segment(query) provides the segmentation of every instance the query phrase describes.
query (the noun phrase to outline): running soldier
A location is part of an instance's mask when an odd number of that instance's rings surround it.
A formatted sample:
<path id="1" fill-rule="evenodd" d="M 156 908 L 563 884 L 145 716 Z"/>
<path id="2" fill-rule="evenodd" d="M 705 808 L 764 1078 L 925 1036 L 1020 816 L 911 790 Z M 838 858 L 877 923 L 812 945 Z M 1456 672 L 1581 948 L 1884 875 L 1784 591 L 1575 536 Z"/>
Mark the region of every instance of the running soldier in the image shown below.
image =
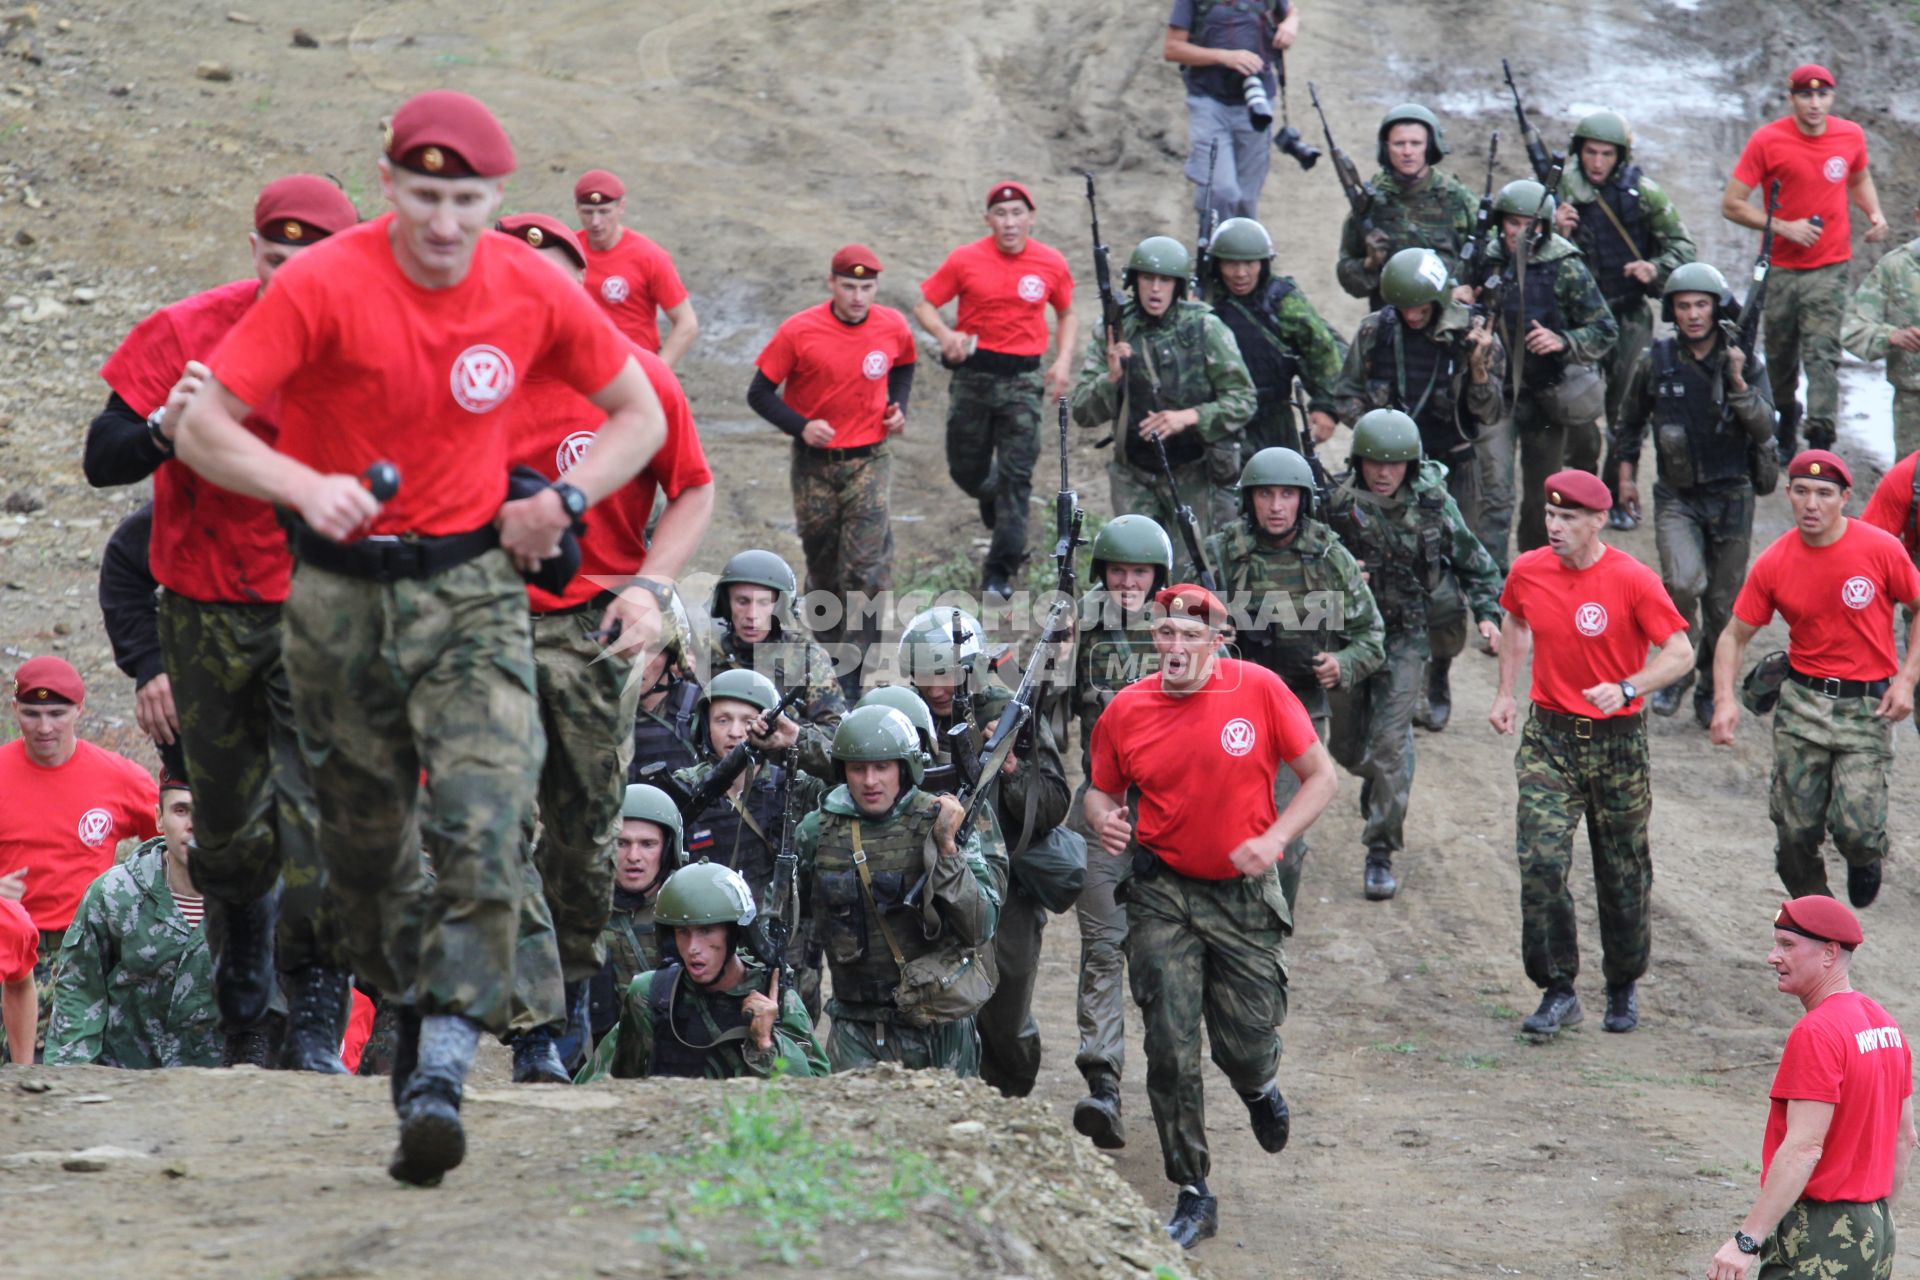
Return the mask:
<path id="1" fill-rule="evenodd" d="M 1364 221 L 1350 211 L 1343 224 L 1336 273 L 1339 284 L 1349 295 L 1367 299 L 1371 311 L 1382 307 L 1381 273 L 1393 254 L 1411 247 L 1426 247 L 1440 254 L 1450 276 L 1458 274 L 1461 253 L 1473 234 L 1479 201 L 1457 178 L 1434 167 L 1449 151 L 1437 118 L 1424 106 L 1406 102 L 1385 114 L 1377 131 L 1377 157 L 1381 170 L 1372 180 L 1373 199 Z"/>
<path id="2" fill-rule="evenodd" d="M 669 367 L 675 366 L 691 347 L 699 329 L 698 319 L 670 255 L 659 244 L 623 225 L 626 208 L 624 183 L 612 173 L 597 169 L 584 173 L 575 185 L 574 198 L 587 260 L 585 286 L 604 308 L 618 329 L 644 350 L 658 354 Z M 660 335 L 658 317 L 663 310 L 671 328 L 663 344 Z"/>
<path id="3" fill-rule="evenodd" d="M 1920 449 L 1920 257 L 1920 239 L 1912 240 L 1885 253 L 1854 292 L 1842 321 L 1839 339 L 1847 351 L 1864 361 L 1885 360 L 1885 375 L 1893 390 L 1894 457 L 1900 460 Z"/>
<path id="4" fill-rule="evenodd" d="M 597 1045 L 619 1020 L 624 994 L 635 977 L 655 966 L 659 952 L 655 937 L 655 900 L 666 878 L 685 863 L 683 819 L 668 794 L 646 783 L 627 786 L 621 811 L 621 829 L 615 843 L 612 907 L 602 941 L 607 959 L 602 971 L 592 980 L 590 1001 L 593 1041 Z"/>
<path id="5" fill-rule="evenodd" d="M 821 645 L 807 638 L 794 619 L 793 606 L 797 585 L 792 568 L 774 552 L 755 549 L 737 553 L 724 564 L 711 600 L 710 679 L 727 670 L 746 669 L 757 671 L 783 690 L 804 684 L 806 691 L 799 710 L 811 736 L 817 736 L 822 747 L 848 708 L 836 675 L 834 661 Z"/>

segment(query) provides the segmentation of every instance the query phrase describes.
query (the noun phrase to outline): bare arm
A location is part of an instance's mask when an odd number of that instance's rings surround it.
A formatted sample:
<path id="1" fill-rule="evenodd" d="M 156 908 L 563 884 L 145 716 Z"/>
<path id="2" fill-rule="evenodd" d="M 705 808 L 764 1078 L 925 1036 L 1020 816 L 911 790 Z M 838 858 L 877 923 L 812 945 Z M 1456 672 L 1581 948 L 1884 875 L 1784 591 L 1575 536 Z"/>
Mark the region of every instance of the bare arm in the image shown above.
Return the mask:
<path id="1" fill-rule="evenodd" d="M 1891 681 L 1889 689 L 1882 697 L 1876 709 L 1876 715 L 1896 723 L 1913 713 L 1914 705 L 1914 689 L 1920 678 L 1920 634 L 1920 599 L 1904 602 L 1911 618 L 1907 639 L 1907 657 Z"/>
<path id="2" fill-rule="evenodd" d="M 33 974 L 30 970 L 23 978 L 3 984 L 0 988 L 0 1025 L 4 1026 L 11 1060 L 17 1065 L 32 1065 L 38 1018 L 37 989 Z"/>
<path id="3" fill-rule="evenodd" d="M 1902 1192 L 1910 1160 L 1916 1145 L 1920 1145 L 1920 1133 L 1916 1133 L 1913 1099 L 1910 1093 L 1903 1103 L 1901 1115 L 1898 1125 L 1896 1139 L 1899 1144 L 1893 1174 L 1893 1183 L 1889 1198 L 1890 1205 L 1898 1201 Z"/>
<path id="4" fill-rule="evenodd" d="M 1864 168 L 1848 179 L 1849 193 L 1854 204 L 1868 216 L 1871 225 L 1864 237 L 1869 243 L 1885 240 L 1890 233 L 1890 228 L 1881 208 L 1876 186 L 1870 169 Z"/>
<path id="5" fill-rule="evenodd" d="M 1787 1102 L 1787 1132 L 1772 1159 L 1760 1193 L 1740 1227 L 1742 1232 L 1758 1240 L 1768 1236 L 1803 1192 L 1821 1158 L 1835 1107 L 1830 1103 L 1794 1099 Z M 1756 1259 L 1740 1253 L 1730 1238 L 1715 1256 L 1708 1272 L 1710 1280 L 1740 1280 Z"/>
<path id="6" fill-rule="evenodd" d="M 1531 655 L 1531 627 L 1514 612 L 1509 611 L 1502 620 L 1498 653 L 1498 688 L 1489 717 L 1490 724 L 1500 734 L 1509 735 L 1514 732 L 1518 721 L 1515 689 L 1520 671 Z"/>
<path id="7" fill-rule="evenodd" d="M 1084 814 L 1087 824 L 1096 834 L 1107 854 L 1119 857 L 1126 852 L 1133 833 L 1125 798 L 1090 787 L 1084 798 Z"/>
<path id="8" fill-rule="evenodd" d="M 1766 219 L 1763 211 L 1749 201 L 1753 188 L 1734 178 L 1729 178 L 1721 199 L 1721 213 L 1723 218 L 1740 226 L 1756 230 L 1764 229 Z"/>
<path id="9" fill-rule="evenodd" d="M 587 398 L 609 415 L 584 455 L 567 473 L 566 480 L 584 493 L 592 505 L 633 479 L 665 442 L 665 415 L 653 388 L 636 361 L 629 357 L 613 381 Z"/>
<path id="10" fill-rule="evenodd" d="M 342 541 L 379 512 L 380 505 L 355 476 L 324 475 L 271 447 L 241 423 L 250 408 L 210 374 L 188 403 L 175 440 L 177 457 L 219 487 L 294 509 L 309 526 L 326 537 Z"/>
<path id="11" fill-rule="evenodd" d="M 710 482 L 683 490 L 678 496 L 669 500 L 662 512 L 640 570 L 651 577 L 676 578 L 682 573 L 698 546 L 709 524 L 715 503 L 715 486 Z"/>
<path id="12" fill-rule="evenodd" d="M 1672 684 L 1683 677 L 1693 667 L 1694 651 L 1684 629 L 1679 629 L 1663 641 L 1645 666 L 1618 681 L 1608 681 L 1583 690 L 1583 696 L 1598 709 L 1608 714 L 1621 710 L 1627 703 L 1621 686 L 1621 682 L 1631 682 L 1641 694 L 1650 693 Z"/>
<path id="13" fill-rule="evenodd" d="M 1066 395 L 1073 379 L 1075 356 L 1078 339 L 1079 321 L 1077 312 L 1069 305 L 1067 309 L 1056 314 L 1055 358 L 1046 375 L 1046 394 L 1050 400 Z"/>
<path id="14" fill-rule="evenodd" d="M 1732 616 L 1719 638 L 1714 653 L 1713 678 L 1715 699 L 1711 738 L 1717 745 L 1731 745 L 1740 717 L 1741 705 L 1734 689 L 1735 678 L 1743 663 L 1747 648 L 1758 629 L 1737 616 Z"/>
<path id="15" fill-rule="evenodd" d="M 1287 762 L 1300 784 L 1299 790 L 1280 813 L 1267 834 L 1283 846 L 1304 835 L 1332 800 L 1338 789 L 1338 774 L 1332 758 L 1324 745 L 1316 742 L 1299 756 Z"/>
<path id="16" fill-rule="evenodd" d="M 690 299 L 683 299 L 679 304 L 665 311 L 672 328 L 660 349 L 661 358 L 671 367 L 676 367 L 679 361 L 691 347 L 697 336 L 699 329 L 698 319 Z"/>

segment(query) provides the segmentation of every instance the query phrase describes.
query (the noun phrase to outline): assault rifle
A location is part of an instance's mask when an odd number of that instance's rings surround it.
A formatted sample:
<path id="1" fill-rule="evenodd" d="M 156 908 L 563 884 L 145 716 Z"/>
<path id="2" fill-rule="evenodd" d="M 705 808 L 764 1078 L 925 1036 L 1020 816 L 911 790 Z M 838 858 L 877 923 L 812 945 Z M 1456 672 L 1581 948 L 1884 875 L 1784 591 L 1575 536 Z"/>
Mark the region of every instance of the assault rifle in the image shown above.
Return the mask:
<path id="1" fill-rule="evenodd" d="M 1218 580 L 1208 567 L 1200 540 L 1197 518 L 1193 510 L 1180 494 L 1163 440 L 1156 436 L 1152 440 L 1159 469 L 1167 485 L 1184 545 L 1195 568 L 1199 585 L 1214 593 L 1219 590 Z"/>
<path id="2" fill-rule="evenodd" d="M 974 719 L 973 679 L 975 662 L 978 656 L 962 657 L 965 642 L 969 637 L 961 620 L 961 612 L 956 609 L 951 618 L 951 639 L 960 677 L 953 693 L 952 724 L 947 733 L 947 753 L 962 791 L 978 786 L 978 734 Z"/>
<path id="3" fill-rule="evenodd" d="M 1506 84 L 1512 94 L 1517 118 L 1525 144 L 1530 165 L 1536 178 L 1550 187 L 1557 186 L 1557 181 L 1549 179 L 1549 173 L 1564 162 L 1564 155 L 1550 151 L 1539 132 L 1529 121 L 1507 59 L 1503 57 L 1502 64 Z"/>
<path id="4" fill-rule="evenodd" d="M 1060 487 L 1056 496 L 1055 522 L 1057 539 L 1053 557 L 1057 565 L 1056 593 L 1070 601 L 1076 597 L 1076 549 L 1085 543 L 1082 533 L 1085 513 L 1079 504 L 1076 491 L 1071 487 L 1069 455 L 1069 399 L 1063 395 L 1057 400 L 1060 471 Z"/>
<path id="5" fill-rule="evenodd" d="M 1108 343 L 1119 342 L 1121 335 L 1122 306 L 1113 288 L 1109 247 L 1102 242 L 1098 221 L 1095 181 L 1091 172 L 1083 171 L 1089 208 L 1097 290 L 1101 305 L 1103 325 Z"/>
<path id="6" fill-rule="evenodd" d="M 1189 296 L 1199 301 L 1207 284 L 1211 242 L 1219 224 L 1218 213 L 1212 206 L 1211 199 L 1219 144 L 1217 138 L 1210 143 L 1208 157 L 1208 176 L 1203 192 L 1202 208 L 1206 219 L 1204 230 L 1197 245 L 1193 269 L 1189 279 Z"/>
<path id="7" fill-rule="evenodd" d="M 1771 184 L 1768 193 L 1762 239 L 1752 272 L 1752 281 L 1746 299 L 1741 303 L 1737 328 L 1727 336 L 1744 354 L 1749 377 L 1753 368 L 1765 298 L 1767 279 L 1769 273 L 1774 236 L 1773 224 L 1778 208 L 1781 183 L 1776 179 Z"/>
<path id="8" fill-rule="evenodd" d="M 1323 522 L 1331 523 L 1335 510 L 1345 510 L 1350 528 L 1356 531 L 1365 527 L 1365 517 L 1356 504 L 1338 498 L 1338 488 L 1317 455 L 1317 444 L 1311 432 L 1310 411 L 1304 391 L 1296 382 L 1293 391 L 1293 405 L 1300 419 L 1302 451 L 1315 481 L 1315 511 Z"/>
<path id="9" fill-rule="evenodd" d="M 1476 285 L 1474 277 L 1477 270 L 1484 279 L 1485 264 L 1481 260 L 1488 256 L 1488 247 L 1498 238 L 1499 232 L 1493 210 L 1493 190 L 1500 132 L 1495 129 L 1491 135 L 1485 184 L 1483 195 L 1476 212 L 1473 230 L 1461 253 L 1461 282 Z"/>
<path id="10" fill-rule="evenodd" d="M 794 841 L 793 795 L 798 768 L 798 749 L 790 747 L 785 754 L 787 781 L 778 846 L 775 854 L 773 874 L 764 921 L 767 943 L 766 959 L 773 974 L 769 994 L 778 1002 L 781 981 L 792 982 L 788 954 L 797 908 L 796 894 L 797 852 Z"/>
<path id="11" fill-rule="evenodd" d="M 725 795 L 749 764 L 765 758 L 763 753 L 744 740 L 730 750 L 698 784 L 690 790 L 672 778 L 668 762 L 655 762 L 644 767 L 640 772 L 641 781 L 660 788 L 672 799 L 684 819 L 691 820 Z M 769 731 L 783 715 L 805 696 L 805 685 L 798 685 L 760 718 L 761 732 Z"/>
<path id="12" fill-rule="evenodd" d="M 1374 196 L 1372 188 L 1361 181 L 1358 171 L 1350 157 L 1335 143 L 1329 124 L 1317 95 L 1317 87 L 1309 80 L 1309 94 L 1314 108 L 1320 119 L 1335 172 L 1360 230 L 1363 235 L 1373 230 L 1370 214 Z"/>

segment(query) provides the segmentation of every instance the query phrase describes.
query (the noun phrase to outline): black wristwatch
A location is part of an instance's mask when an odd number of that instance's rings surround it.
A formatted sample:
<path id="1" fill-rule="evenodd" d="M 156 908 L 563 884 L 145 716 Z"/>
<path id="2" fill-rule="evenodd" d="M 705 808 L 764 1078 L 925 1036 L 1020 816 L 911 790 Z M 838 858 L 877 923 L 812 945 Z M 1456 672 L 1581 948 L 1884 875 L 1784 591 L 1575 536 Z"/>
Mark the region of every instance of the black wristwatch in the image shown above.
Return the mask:
<path id="1" fill-rule="evenodd" d="M 1741 1231 L 1736 1231 L 1733 1237 L 1733 1241 L 1740 1252 L 1749 1255 L 1758 1255 L 1761 1250 L 1761 1242 Z"/>
<path id="2" fill-rule="evenodd" d="M 167 437 L 162 427 L 167 407 L 163 404 L 147 416 L 145 423 L 148 436 L 153 445 L 165 456 L 172 457 L 176 453 L 172 440 Z"/>
<path id="3" fill-rule="evenodd" d="M 1622 679 L 1619 683 L 1619 687 L 1623 695 L 1623 705 L 1628 705 L 1639 696 L 1639 692 L 1631 680 Z"/>
<path id="4" fill-rule="evenodd" d="M 577 523 L 582 519 L 589 505 L 585 494 L 574 486 L 562 480 L 553 482 L 551 487 L 560 499 L 570 518 Z"/>

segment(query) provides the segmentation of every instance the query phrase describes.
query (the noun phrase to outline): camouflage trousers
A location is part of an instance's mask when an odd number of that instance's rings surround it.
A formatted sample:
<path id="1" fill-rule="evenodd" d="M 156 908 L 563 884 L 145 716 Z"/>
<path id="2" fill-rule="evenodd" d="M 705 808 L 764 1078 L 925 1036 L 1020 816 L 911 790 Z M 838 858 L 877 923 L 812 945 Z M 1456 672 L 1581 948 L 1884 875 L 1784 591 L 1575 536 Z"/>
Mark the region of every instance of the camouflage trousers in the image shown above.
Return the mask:
<path id="1" fill-rule="evenodd" d="M 336 965 L 335 942 L 325 916 L 325 876 L 320 857 L 318 800 L 300 746 L 282 653 L 282 608 L 278 605 L 202 603 L 168 592 L 159 601 L 159 633 L 180 722 L 179 738 L 194 798 L 194 836 L 189 868 L 196 887 L 209 897 L 235 903 L 261 898 L 281 883 L 276 940 L 276 964 L 285 973 L 315 964 Z"/>
<path id="2" fill-rule="evenodd" d="M 1657 482 L 1654 487 L 1656 541 L 1663 583 L 1678 612 L 1687 623 L 1690 637 L 1696 637 L 1696 671 L 1710 686 L 1714 649 L 1728 621 L 1746 571 L 1756 499 L 1751 485 L 1743 482 L 1724 488 L 1677 491 Z"/>
<path id="3" fill-rule="evenodd" d="M 1275 869 L 1290 913 L 1295 906 L 1306 859 L 1311 848 L 1304 833 L 1284 847 L 1282 860 Z M 1299 776 L 1283 761 L 1275 775 L 1273 794 L 1277 812 L 1285 809 L 1300 789 Z M 1315 729 L 1322 743 L 1328 742 L 1331 718 L 1327 713 L 1312 716 Z"/>
<path id="4" fill-rule="evenodd" d="M 1238 440 L 1237 436 L 1209 445 L 1203 459 L 1173 467 L 1174 482 L 1183 501 L 1192 509 L 1198 526 L 1198 539 L 1203 546 L 1215 533 L 1226 528 L 1237 518 Z M 1181 531 L 1175 503 L 1165 477 L 1158 471 L 1133 467 L 1119 458 L 1120 442 L 1115 442 L 1116 458 L 1107 465 L 1113 515 L 1146 514 L 1165 528 L 1175 548 L 1176 580 L 1192 581 L 1197 575 Z"/>
<path id="5" fill-rule="evenodd" d="M 1490 425 L 1482 426 L 1473 447 L 1471 468 L 1450 466 L 1447 488 L 1458 504 L 1464 519 L 1504 574 L 1510 562 L 1509 547 L 1514 516 L 1515 492 L 1515 426 L 1511 413 Z"/>
<path id="6" fill-rule="evenodd" d="M 1368 856 L 1391 856 L 1405 848 L 1404 827 L 1415 770 L 1414 713 L 1425 702 L 1427 661 L 1422 642 L 1425 632 L 1388 631 L 1385 664 L 1357 686 L 1345 686 L 1333 692 L 1333 734 L 1328 747 L 1336 762 L 1362 781 L 1363 843 Z"/>
<path id="7" fill-rule="evenodd" d="M 969 498 L 978 500 L 993 536 L 984 566 L 1012 575 L 1027 561 L 1028 519 L 1033 475 L 1040 447 L 1040 402 L 1044 388 L 1042 373 L 994 374 L 961 368 L 953 371 L 950 385 L 946 443 L 947 465 L 951 478 Z"/>
<path id="8" fill-rule="evenodd" d="M 1778 268 L 1769 274 L 1763 314 L 1764 356 L 1775 405 L 1783 409 L 1795 403 L 1803 362 L 1807 381 L 1807 399 L 1802 428 L 1809 442 L 1817 435 L 1832 441 L 1840 402 L 1837 371 L 1841 352 L 1839 334 L 1848 296 L 1846 261 L 1805 270 Z"/>
<path id="9" fill-rule="evenodd" d="M 980 1077 L 1007 1097 L 1026 1097 L 1036 1082 L 1042 1056 L 1041 1034 L 1031 1009 L 1048 912 L 1040 902 L 1015 883 L 1005 890 L 994 940 L 999 979 L 993 994 L 974 1016 L 980 1045 Z"/>
<path id="10" fill-rule="evenodd" d="M 887 1061 L 910 1070 L 944 1069 L 964 1078 L 980 1075 L 980 1047 L 973 1017 L 921 1028 L 891 1022 L 862 1020 L 840 1010 L 830 999 L 827 1010 L 831 1023 L 825 1047 L 831 1068 L 835 1073 L 856 1070 Z"/>
<path id="11" fill-rule="evenodd" d="M 877 594 L 891 588 L 894 547 L 889 511 L 892 457 L 886 445 L 867 456 L 843 460 L 796 443 L 792 454 L 790 477 L 797 523 L 805 560 L 805 591 Z M 870 618 L 851 626 L 841 623 L 821 629 L 818 639 L 829 646 L 845 640 L 866 647 L 879 641 L 878 622 Z"/>
<path id="12" fill-rule="evenodd" d="M 1537 716 L 1528 716 L 1515 760 L 1519 792 L 1516 821 L 1516 845 L 1521 877 L 1522 949 L 1526 974 L 1538 987 L 1572 986 L 1580 967 L 1570 876 L 1574 828 L 1585 817 L 1593 862 L 1605 981 L 1615 986 L 1638 980 L 1647 970 L 1650 952 L 1650 897 L 1652 866 L 1647 831 L 1651 808 L 1649 751 L 1644 727 L 1618 736 L 1584 739 L 1549 730 Z"/>
<path id="13" fill-rule="evenodd" d="M 1763 1243 L 1756 1280 L 1792 1280 L 1797 1277 L 1815 1280 L 1886 1280 L 1893 1275 L 1896 1252 L 1896 1226 L 1887 1199 L 1870 1202 L 1818 1202 L 1801 1199 L 1791 1207 L 1773 1233 Z"/>
<path id="14" fill-rule="evenodd" d="M 1205 1178 L 1210 1168 L 1200 1053 L 1203 1021 L 1213 1060 L 1241 1096 L 1258 1092 L 1274 1079 L 1281 1051 L 1278 1029 L 1288 1012 L 1284 941 L 1290 922 L 1276 872 L 1212 881 L 1189 879 L 1157 864 L 1151 874 L 1135 874 L 1126 886 L 1130 931 L 1127 947 L 1132 994 L 1144 1017 L 1147 1087 L 1168 1180 L 1181 1186 Z"/>
<path id="15" fill-rule="evenodd" d="M 34 1062 L 43 1061 L 46 1035 L 53 1006 L 54 984 L 57 973 L 57 962 L 65 937 L 65 930 L 41 932 L 33 971 L 36 987 L 37 1007 Z M 0 1024 L 0 1065 L 11 1062 L 5 1028 Z"/>
<path id="16" fill-rule="evenodd" d="M 1892 411 L 1894 440 L 1894 458 L 1897 462 L 1920 449 L 1920 391 L 1897 387 L 1894 390 Z"/>
<path id="17" fill-rule="evenodd" d="M 1619 421 L 1621 407 L 1633 369 L 1641 352 L 1650 345 L 1653 329 L 1652 309 L 1645 298 L 1637 298 L 1613 304 L 1610 309 L 1619 329 L 1619 338 L 1598 363 L 1597 368 L 1606 384 L 1606 440 L 1610 443 L 1600 475 L 1617 500 L 1617 462 L 1612 453 L 1611 442 Z"/>
<path id="18" fill-rule="evenodd" d="M 346 955 L 357 977 L 385 993 L 411 999 L 423 1014 L 462 1014 L 499 1035 L 510 1019 L 517 914 L 524 890 L 522 835 L 545 754 L 524 585 L 504 552 L 492 551 L 431 578 L 382 584 L 297 565 L 286 611 L 286 663 L 297 717 L 320 802 L 322 846 Z M 423 846 L 435 874 L 429 887 L 421 857 Z"/>
<path id="19" fill-rule="evenodd" d="M 1768 809 L 1776 829 L 1776 860 L 1779 877 L 1794 897 L 1829 891 L 1821 849 L 1828 832 L 1848 865 L 1867 865 L 1885 856 L 1889 846 L 1886 829 L 1893 725 L 1873 714 L 1879 699 L 1871 697 L 1831 698 L 1789 680 L 1780 686 L 1780 700 L 1774 712 L 1774 762 Z"/>
<path id="20" fill-rule="evenodd" d="M 1544 484 L 1547 477 L 1565 468 L 1599 472 L 1602 446 L 1600 422 L 1572 428 L 1552 423 L 1536 395 L 1524 389 L 1518 394 L 1512 418 L 1518 442 L 1520 478 L 1520 514 L 1516 548 L 1523 553 L 1546 545 Z"/>
<path id="21" fill-rule="evenodd" d="M 1128 934 L 1127 911 L 1118 891 L 1130 875 L 1131 857 L 1109 855 L 1085 820 L 1083 806 L 1089 783 L 1082 779 L 1070 811 L 1072 827 L 1088 840 L 1087 875 L 1075 907 L 1080 937 L 1080 969 L 1075 1011 L 1080 1040 L 1074 1063 L 1083 1075 L 1108 1074 L 1120 1078 L 1124 1065 L 1125 948 Z"/>

